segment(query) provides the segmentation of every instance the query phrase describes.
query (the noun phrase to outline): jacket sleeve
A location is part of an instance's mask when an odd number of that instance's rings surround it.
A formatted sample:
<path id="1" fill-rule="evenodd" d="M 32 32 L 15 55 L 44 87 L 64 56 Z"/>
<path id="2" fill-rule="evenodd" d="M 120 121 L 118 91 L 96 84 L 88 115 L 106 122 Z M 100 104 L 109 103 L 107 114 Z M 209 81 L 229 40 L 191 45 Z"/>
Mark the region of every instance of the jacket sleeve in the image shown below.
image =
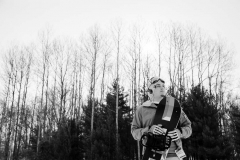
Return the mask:
<path id="1" fill-rule="evenodd" d="M 192 132 L 191 122 L 188 118 L 186 114 L 185 114 L 183 110 L 182 111 L 180 118 L 180 127 L 182 135 L 181 138 L 185 139 L 191 136 Z"/>
<path id="2" fill-rule="evenodd" d="M 131 133 L 134 139 L 136 140 L 140 140 L 142 136 L 146 131 L 147 133 L 149 129 L 148 129 L 149 127 L 148 126 L 144 128 L 142 124 L 142 106 L 140 106 L 136 111 L 134 116 L 133 119 L 131 127 Z"/>

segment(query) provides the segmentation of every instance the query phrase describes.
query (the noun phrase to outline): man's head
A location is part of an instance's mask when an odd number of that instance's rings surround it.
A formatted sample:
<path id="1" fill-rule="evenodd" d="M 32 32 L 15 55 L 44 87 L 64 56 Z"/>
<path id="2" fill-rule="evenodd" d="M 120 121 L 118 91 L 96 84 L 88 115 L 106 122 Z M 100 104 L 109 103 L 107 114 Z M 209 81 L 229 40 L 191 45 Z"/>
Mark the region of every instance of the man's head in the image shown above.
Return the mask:
<path id="1" fill-rule="evenodd" d="M 148 95 L 151 100 L 158 99 L 162 97 L 162 95 L 165 95 L 166 94 L 165 85 L 165 81 L 158 77 L 151 77 L 153 78 L 149 79 L 148 84 Z"/>

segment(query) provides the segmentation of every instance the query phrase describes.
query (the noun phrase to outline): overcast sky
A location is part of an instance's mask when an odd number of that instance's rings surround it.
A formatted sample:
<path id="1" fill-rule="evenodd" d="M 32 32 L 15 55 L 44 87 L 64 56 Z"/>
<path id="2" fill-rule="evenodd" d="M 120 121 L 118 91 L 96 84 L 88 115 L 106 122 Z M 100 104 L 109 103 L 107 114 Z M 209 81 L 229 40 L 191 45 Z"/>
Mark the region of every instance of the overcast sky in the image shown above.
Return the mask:
<path id="1" fill-rule="evenodd" d="M 127 22 L 135 21 L 139 18 L 147 22 L 157 21 L 168 22 L 179 22 L 183 24 L 194 24 L 207 32 L 210 36 L 215 37 L 220 36 L 232 47 L 236 54 L 235 61 L 236 63 L 240 60 L 240 0 L 153 0 L 0 0 L 0 50 L 6 48 L 12 44 L 26 44 L 36 40 L 38 36 L 38 32 L 49 26 L 54 30 L 55 34 L 66 36 L 75 37 L 80 35 L 82 31 L 86 30 L 93 25 L 97 23 L 101 25 L 101 26 L 108 23 L 117 18 L 120 18 Z M 239 82 L 240 76 L 240 63 L 237 63 L 237 69 L 235 70 L 236 76 Z"/>

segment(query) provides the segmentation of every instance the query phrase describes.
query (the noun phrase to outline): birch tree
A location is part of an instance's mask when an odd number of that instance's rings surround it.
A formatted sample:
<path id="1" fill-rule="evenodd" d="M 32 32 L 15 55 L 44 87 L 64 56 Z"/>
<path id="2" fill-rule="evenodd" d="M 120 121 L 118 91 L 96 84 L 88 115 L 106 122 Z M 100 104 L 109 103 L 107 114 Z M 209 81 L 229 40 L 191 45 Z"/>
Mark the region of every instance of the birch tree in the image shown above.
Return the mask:
<path id="1" fill-rule="evenodd" d="M 107 71 L 107 67 L 108 69 L 111 64 L 109 62 L 111 51 L 112 50 L 110 45 L 109 42 L 110 41 L 105 41 L 103 45 L 104 45 L 104 48 L 102 52 L 103 52 L 102 55 L 103 53 L 102 57 L 103 55 L 102 66 L 102 74 L 101 87 L 100 100 L 100 104 L 104 103 L 103 102 L 103 99 L 105 95 L 105 86 L 106 86 L 105 82 Z"/>
<path id="2" fill-rule="evenodd" d="M 131 59 L 130 63 L 131 73 L 131 81 L 133 89 L 132 90 L 133 109 L 135 114 L 135 112 L 137 108 L 137 106 L 139 106 L 141 102 L 140 90 L 141 76 L 141 57 L 143 48 L 142 43 L 144 35 L 144 28 L 141 26 L 133 25 L 133 27 L 131 31 L 130 42 L 129 51 L 129 55 Z M 139 160 L 141 158 L 139 141 L 137 141 L 138 151 L 137 155 Z"/>
<path id="3" fill-rule="evenodd" d="M 89 38 L 85 41 L 84 46 L 84 50 L 86 54 L 86 58 L 88 61 L 90 65 L 89 68 L 91 69 L 90 74 L 90 88 L 89 92 L 91 104 L 92 105 L 91 122 L 91 144 L 91 160 L 93 157 L 92 158 L 93 149 L 92 144 L 93 140 L 94 122 L 94 118 L 95 100 L 95 90 L 96 82 L 97 58 L 101 51 L 102 47 L 102 35 L 101 35 L 99 27 L 96 25 L 90 30 L 89 34 Z"/>
<path id="4" fill-rule="evenodd" d="M 162 58 L 163 43 L 166 38 L 164 35 L 164 27 L 162 23 L 157 23 L 156 25 L 155 23 L 154 30 L 154 34 L 157 44 L 158 60 L 158 76 L 161 77 L 162 65 L 162 60 L 163 62 Z"/>
<path id="5" fill-rule="evenodd" d="M 116 60 L 116 121 L 115 119 L 116 123 L 116 156 L 117 160 L 118 160 L 119 156 L 118 157 L 119 151 L 119 141 L 118 143 L 119 137 L 119 129 L 118 120 L 119 114 L 118 116 L 119 106 L 119 56 L 122 45 L 121 45 L 122 43 L 121 42 L 123 38 L 123 34 L 122 31 L 123 25 L 121 21 L 117 21 L 113 27 L 112 32 L 114 42 L 116 49 L 116 55 L 117 53 Z"/>
<path id="6" fill-rule="evenodd" d="M 169 65 L 168 70 L 171 86 L 170 84 L 171 89 L 171 93 L 175 95 L 177 97 L 181 99 L 182 98 L 182 94 L 186 93 L 184 91 L 183 93 L 186 84 L 185 80 L 187 72 L 191 69 L 188 65 L 189 61 L 189 43 L 188 38 L 185 33 L 187 33 L 185 31 L 180 25 L 176 24 L 172 24 L 169 34 L 169 51 L 170 53 L 168 57 L 168 61 Z"/>
<path id="7" fill-rule="evenodd" d="M 2 78 L 6 85 L 4 87 L 5 92 L 3 93 L 5 97 L 2 106 L 2 110 L 0 128 L 0 144 L 1 146 L 2 138 L 2 133 L 4 133 L 3 131 L 7 132 L 7 130 L 5 124 L 7 124 L 7 115 L 10 97 L 11 95 L 11 83 L 13 75 L 13 60 L 11 56 L 5 56 L 3 57 L 4 61 L 1 63 L 3 63 L 5 67 L 4 70 L 5 72 Z"/>
<path id="8" fill-rule="evenodd" d="M 39 34 L 40 41 L 40 45 L 41 45 L 39 50 L 41 61 L 39 62 L 41 67 L 39 69 L 41 80 L 41 95 L 40 106 L 39 110 L 40 112 L 38 115 L 38 120 L 37 118 L 38 124 L 38 130 L 37 149 L 37 155 L 39 151 L 39 145 L 41 137 L 45 134 L 46 121 L 48 97 L 48 88 L 49 74 L 49 70 L 50 62 L 49 62 L 51 51 L 50 32 L 51 31 L 47 30 L 42 32 Z M 44 93 L 45 95 L 45 106 L 44 103 Z M 43 117 L 43 123 L 41 120 Z M 42 118 L 42 114 L 43 112 L 43 116 Z"/>
<path id="9" fill-rule="evenodd" d="M 16 53 L 15 53 L 17 49 L 16 47 L 12 48 L 8 51 L 9 56 L 6 57 L 6 65 L 7 69 L 6 70 L 8 75 L 10 79 L 10 89 L 11 97 L 9 109 L 10 113 L 9 114 L 9 120 L 7 128 L 7 133 L 5 145 L 5 160 L 7 160 L 11 158 L 11 154 L 12 156 L 10 145 L 11 147 L 11 140 L 13 129 L 14 123 L 13 118 L 14 120 L 14 105 L 16 88 L 17 74 L 15 58 L 14 58 Z"/>
<path id="10" fill-rule="evenodd" d="M 23 122 L 23 117 L 25 117 L 25 113 L 24 113 L 26 101 L 27 92 L 28 84 L 30 73 L 30 69 L 32 61 L 32 53 L 27 51 L 29 50 L 27 48 L 23 48 L 20 52 L 20 56 L 18 60 L 18 68 L 20 73 L 19 76 L 19 82 L 18 87 L 19 85 L 17 104 L 17 116 L 15 129 L 14 146 L 13 155 L 13 159 L 18 159 L 19 157 L 20 143 L 22 139 L 23 135 L 22 134 L 22 129 L 24 125 Z"/>

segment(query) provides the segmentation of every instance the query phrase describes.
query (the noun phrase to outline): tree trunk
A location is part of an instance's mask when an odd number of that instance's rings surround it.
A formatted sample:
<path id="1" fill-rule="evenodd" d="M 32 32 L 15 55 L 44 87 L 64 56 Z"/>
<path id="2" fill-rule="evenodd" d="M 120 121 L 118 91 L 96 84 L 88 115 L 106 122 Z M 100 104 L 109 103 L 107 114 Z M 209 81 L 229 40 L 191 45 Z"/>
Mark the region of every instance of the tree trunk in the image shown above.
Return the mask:
<path id="1" fill-rule="evenodd" d="M 13 76 L 14 79 L 12 81 L 13 88 L 12 93 L 12 97 L 11 108 L 10 117 L 9 121 L 8 130 L 7 138 L 5 148 L 5 160 L 8 160 L 11 156 L 10 147 L 9 149 L 10 144 L 10 140 L 12 135 L 12 126 L 13 110 L 14 106 L 15 90 L 16 85 L 17 77 L 16 79 L 17 75 L 17 71 L 16 70 L 15 75 L 13 72 L 14 76 L 13 74 L 14 78 Z M 13 67 L 13 65 L 11 66 L 12 67 Z M 15 68 L 13 68 L 11 68 L 13 69 Z"/>
<path id="2" fill-rule="evenodd" d="M 8 78 L 7 91 L 5 99 L 3 106 L 2 114 L 1 119 L 1 121 L 0 126 L 1 124 L 0 128 L 0 132 L 1 133 L 4 131 L 2 130 L 3 124 L 3 119 L 6 117 L 4 117 L 6 114 L 8 104 L 8 100 L 10 92 L 10 86 L 12 73 L 8 73 L 9 78 L 8 76 Z M 1 145 L 2 139 L 1 134 L 0 135 L 0 147 Z"/>
<path id="3" fill-rule="evenodd" d="M 117 85 L 116 88 L 117 86 L 116 91 L 116 160 L 120 159 L 119 158 L 119 151 L 118 147 L 119 149 L 118 145 L 119 147 L 118 140 L 118 113 L 119 105 L 118 107 L 119 103 L 118 105 L 119 97 L 119 40 L 118 38 L 117 51 L 117 77 L 116 81 Z"/>
<path id="4" fill-rule="evenodd" d="M 21 95 L 22 85 L 23 75 L 23 71 L 21 67 L 21 69 L 20 73 L 21 72 L 20 76 L 19 89 L 18 95 L 17 108 L 17 115 L 16 115 L 17 117 L 15 127 L 16 125 L 15 130 L 14 145 L 13 156 L 13 160 L 18 159 L 17 154 L 18 153 L 16 153 L 18 149 L 17 148 L 17 140 L 18 134 L 19 118 L 20 102 Z"/>

